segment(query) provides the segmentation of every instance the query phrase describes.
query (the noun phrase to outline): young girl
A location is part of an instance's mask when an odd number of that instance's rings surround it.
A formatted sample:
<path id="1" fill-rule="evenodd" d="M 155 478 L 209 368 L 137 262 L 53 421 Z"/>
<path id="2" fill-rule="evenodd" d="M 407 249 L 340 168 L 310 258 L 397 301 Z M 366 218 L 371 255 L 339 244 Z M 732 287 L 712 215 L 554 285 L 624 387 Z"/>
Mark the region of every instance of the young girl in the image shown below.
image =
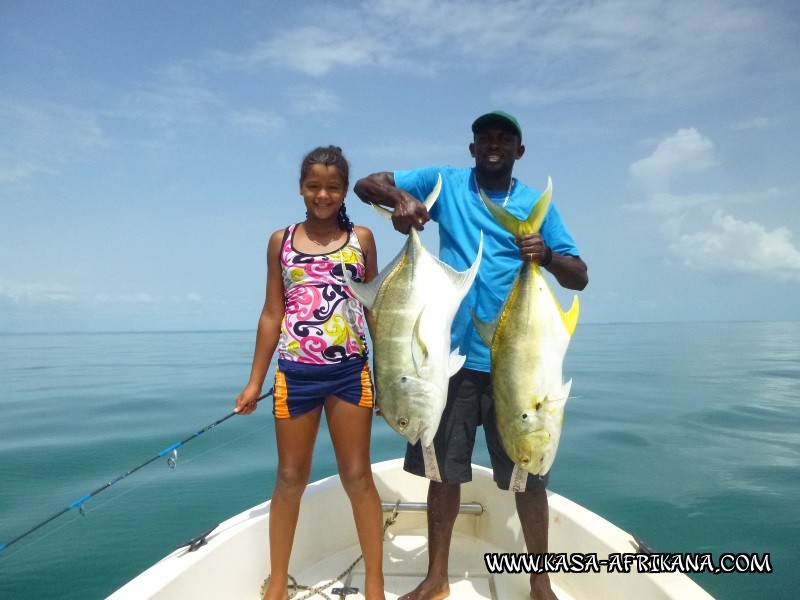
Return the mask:
<path id="1" fill-rule="evenodd" d="M 324 408 L 343 486 L 350 499 L 365 566 L 365 597 L 369 600 L 384 599 L 382 565 L 382 519 L 380 501 L 372 476 L 369 449 L 372 422 L 373 390 L 369 371 L 363 307 L 351 296 L 342 276 L 342 261 L 353 278 L 367 283 L 378 274 L 374 237 L 369 229 L 351 224 L 343 204 L 349 186 L 349 166 L 339 147 L 313 149 L 302 161 L 299 188 L 307 209 L 305 221 L 273 233 L 268 242 L 266 299 L 259 321 L 250 380 L 236 400 L 236 411 L 244 415 L 254 411 L 276 346 L 278 353 L 273 405 L 278 453 L 278 473 L 271 503 L 269 531 L 271 573 L 264 600 L 285 600 L 287 596 L 289 560 L 298 516 L 300 501 L 310 475 L 313 448 Z"/>

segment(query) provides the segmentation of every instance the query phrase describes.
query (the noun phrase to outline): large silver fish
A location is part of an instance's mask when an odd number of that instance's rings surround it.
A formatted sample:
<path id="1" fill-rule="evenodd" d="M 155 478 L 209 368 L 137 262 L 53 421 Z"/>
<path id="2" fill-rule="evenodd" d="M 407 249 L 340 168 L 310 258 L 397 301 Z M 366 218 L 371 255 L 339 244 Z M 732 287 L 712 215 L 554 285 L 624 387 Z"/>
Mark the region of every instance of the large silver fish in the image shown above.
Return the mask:
<path id="1" fill-rule="evenodd" d="M 374 371 L 377 404 L 387 423 L 413 445 L 420 439 L 424 448 L 429 447 L 438 428 L 446 401 L 449 377 L 461 368 L 465 360 L 458 350 L 450 351 L 450 333 L 454 316 L 475 278 L 482 254 L 482 238 L 475 261 L 467 271 L 459 272 L 437 259 L 424 248 L 416 230 L 412 228 L 404 246 L 391 263 L 385 267 L 373 281 L 362 285 L 351 280 L 345 269 L 345 277 L 355 297 L 371 310 Z M 436 186 L 424 202 L 429 210 L 438 197 L 441 187 L 441 175 Z M 385 216 L 392 216 L 388 210 L 375 206 L 376 210 Z"/>
<path id="2" fill-rule="evenodd" d="M 564 313 L 542 274 L 539 264 L 525 261 L 498 316 L 493 323 L 482 322 L 473 314 L 473 318 L 479 333 L 491 350 L 491 366 L 495 413 L 501 441 L 510 458 L 524 470 L 537 475 L 544 475 L 549 471 L 557 451 L 562 425 L 564 409 L 572 382 L 563 383 L 562 370 L 564 356 L 578 320 L 579 303 L 576 295 L 569 311 Z M 552 183 L 548 177 L 548 186 L 533 208 L 527 220 L 521 221 L 482 195 L 485 206 L 505 229 L 517 237 L 538 232 L 550 204 Z"/>

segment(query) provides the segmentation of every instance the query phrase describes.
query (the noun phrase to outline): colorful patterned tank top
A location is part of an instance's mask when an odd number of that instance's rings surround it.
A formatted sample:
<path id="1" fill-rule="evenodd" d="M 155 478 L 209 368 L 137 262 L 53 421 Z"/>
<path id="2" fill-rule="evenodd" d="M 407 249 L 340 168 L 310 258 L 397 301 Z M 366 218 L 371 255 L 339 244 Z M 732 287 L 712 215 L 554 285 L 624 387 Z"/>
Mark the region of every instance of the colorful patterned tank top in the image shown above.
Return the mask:
<path id="1" fill-rule="evenodd" d="M 363 282 L 365 274 L 364 256 L 355 232 L 350 232 L 347 242 L 338 250 L 325 254 L 306 254 L 294 249 L 293 238 L 298 225 L 294 224 L 287 228 L 283 240 L 280 257 L 285 295 L 285 311 L 278 347 L 279 358 L 303 363 L 320 365 L 340 363 L 355 357 L 367 357 L 365 319 L 362 306 L 351 294 L 343 278 L 342 261 L 346 266 L 350 275 L 356 282 Z"/>

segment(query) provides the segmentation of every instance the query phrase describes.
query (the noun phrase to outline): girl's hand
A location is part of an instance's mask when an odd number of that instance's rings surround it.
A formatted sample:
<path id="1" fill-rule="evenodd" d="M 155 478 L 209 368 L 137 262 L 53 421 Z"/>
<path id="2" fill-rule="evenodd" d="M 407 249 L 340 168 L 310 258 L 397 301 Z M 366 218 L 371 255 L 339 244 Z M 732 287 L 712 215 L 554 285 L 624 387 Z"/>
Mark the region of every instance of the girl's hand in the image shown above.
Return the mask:
<path id="1" fill-rule="evenodd" d="M 244 389 L 237 397 L 236 400 L 235 412 L 239 414 L 246 415 L 255 411 L 257 407 L 257 403 L 256 401 L 260 395 L 261 389 L 256 386 L 248 385 Z"/>

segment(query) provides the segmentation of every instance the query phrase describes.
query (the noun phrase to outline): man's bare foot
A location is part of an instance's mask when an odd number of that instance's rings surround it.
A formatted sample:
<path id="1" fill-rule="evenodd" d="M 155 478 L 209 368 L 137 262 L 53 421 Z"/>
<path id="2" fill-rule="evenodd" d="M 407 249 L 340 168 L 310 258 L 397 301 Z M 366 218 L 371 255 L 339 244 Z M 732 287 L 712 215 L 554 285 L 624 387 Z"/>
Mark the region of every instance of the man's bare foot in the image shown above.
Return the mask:
<path id="1" fill-rule="evenodd" d="M 448 580 L 434 580 L 426 578 L 412 591 L 402 596 L 397 600 L 442 600 L 450 596 L 449 585 Z"/>
<path id="2" fill-rule="evenodd" d="M 553 591 L 550 582 L 548 573 L 542 573 L 540 574 L 532 574 L 530 581 L 531 587 L 530 596 L 531 600 L 559 600 Z"/>

